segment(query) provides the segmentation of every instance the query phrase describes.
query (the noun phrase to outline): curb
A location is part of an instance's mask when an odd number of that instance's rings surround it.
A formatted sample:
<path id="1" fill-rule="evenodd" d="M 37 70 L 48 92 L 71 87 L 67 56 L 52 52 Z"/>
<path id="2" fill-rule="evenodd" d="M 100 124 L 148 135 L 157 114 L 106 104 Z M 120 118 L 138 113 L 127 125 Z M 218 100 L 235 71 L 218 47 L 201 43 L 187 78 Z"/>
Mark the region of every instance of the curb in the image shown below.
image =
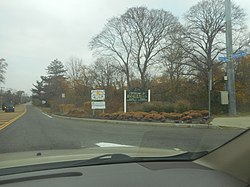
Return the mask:
<path id="1" fill-rule="evenodd" d="M 248 127 L 241 127 L 233 126 L 229 126 L 221 124 L 218 124 L 214 125 L 216 124 L 212 124 L 211 125 L 219 127 L 217 128 L 226 129 L 242 129 L 246 130 L 250 128 Z"/>
<path id="2" fill-rule="evenodd" d="M 222 128 L 218 126 L 214 126 L 207 124 L 190 124 L 172 123 L 148 122 L 144 122 L 128 121 L 110 120 L 97 119 L 85 118 L 70 117 L 58 115 L 52 114 L 53 117 L 64 119 L 69 119 L 82 121 L 91 122 L 108 123 L 112 124 L 125 125 L 123 124 L 129 125 L 133 125 L 150 126 L 155 126 L 170 127 L 187 128 L 198 128 L 203 129 L 220 129 Z"/>
<path id="3" fill-rule="evenodd" d="M 8 121 L 1 125 L 0 126 L 0 131 L 4 129 L 4 128 L 8 126 L 14 122 L 18 119 L 22 117 L 27 111 L 26 104 L 25 107 L 24 112 L 20 114 L 16 117 Z"/>

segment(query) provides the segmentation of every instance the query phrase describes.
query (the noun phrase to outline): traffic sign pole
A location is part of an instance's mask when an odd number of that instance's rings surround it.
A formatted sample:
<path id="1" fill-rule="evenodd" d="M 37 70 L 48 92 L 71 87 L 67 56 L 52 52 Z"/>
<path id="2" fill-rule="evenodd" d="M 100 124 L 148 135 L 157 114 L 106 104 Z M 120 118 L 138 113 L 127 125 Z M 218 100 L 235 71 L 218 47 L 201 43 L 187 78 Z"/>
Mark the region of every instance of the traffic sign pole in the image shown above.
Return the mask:
<path id="1" fill-rule="evenodd" d="M 124 90 L 124 113 L 128 112 L 127 111 L 127 100 L 126 95 L 126 93 L 127 95 L 126 90 Z"/>
<path id="2" fill-rule="evenodd" d="M 151 102 L 151 90 L 149 88 L 148 93 L 148 102 Z"/>

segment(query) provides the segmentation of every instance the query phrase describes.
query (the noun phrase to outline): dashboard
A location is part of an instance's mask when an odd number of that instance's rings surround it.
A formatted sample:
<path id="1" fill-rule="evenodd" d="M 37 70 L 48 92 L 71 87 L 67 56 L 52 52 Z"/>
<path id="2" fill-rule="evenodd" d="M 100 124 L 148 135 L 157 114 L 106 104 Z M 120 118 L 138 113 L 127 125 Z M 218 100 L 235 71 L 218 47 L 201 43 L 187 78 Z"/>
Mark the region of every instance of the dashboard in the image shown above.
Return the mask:
<path id="1" fill-rule="evenodd" d="M 170 187 L 190 186 L 194 187 L 197 186 L 208 187 L 215 186 L 236 187 L 240 186 L 244 187 L 248 186 L 246 183 L 225 173 L 202 166 L 196 163 L 183 161 L 184 162 L 145 162 L 131 163 L 113 164 L 89 166 L 77 167 L 60 169 L 37 171 L 33 172 L 31 171 L 26 173 L 1 176 L 0 183 L 1 186 L 22 187 L 27 187 L 32 186 L 41 187 L 48 186 L 59 187 L 69 186 L 74 187 L 97 186 L 110 187 L 114 186 L 125 187 L 131 186 L 142 187 L 157 186 L 161 187 L 172 186 Z"/>

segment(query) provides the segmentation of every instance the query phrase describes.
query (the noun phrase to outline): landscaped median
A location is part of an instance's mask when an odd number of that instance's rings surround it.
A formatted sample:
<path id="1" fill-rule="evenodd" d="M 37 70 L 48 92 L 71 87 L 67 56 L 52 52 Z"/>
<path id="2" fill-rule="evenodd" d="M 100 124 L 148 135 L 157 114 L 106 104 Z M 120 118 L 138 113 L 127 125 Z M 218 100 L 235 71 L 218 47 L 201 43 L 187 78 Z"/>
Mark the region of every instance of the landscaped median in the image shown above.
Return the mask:
<path id="1" fill-rule="evenodd" d="M 26 113 L 26 105 L 22 104 L 23 105 L 19 105 L 15 106 L 15 112 L 5 112 L 1 110 L 0 113 L 0 130 L 1 130 L 9 125 L 13 122 L 15 121 Z"/>
<path id="2" fill-rule="evenodd" d="M 193 124 L 191 123 L 200 124 L 206 124 L 209 122 L 208 115 L 208 111 L 206 110 L 191 110 L 181 113 L 174 113 L 158 112 L 154 111 L 148 112 L 130 112 L 124 113 L 120 112 L 114 113 L 104 113 L 99 116 L 103 119 L 116 120 L 141 121 L 148 122 L 167 122 L 180 123 L 184 123 Z"/>
<path id="3" fill-rule="evenodd" d="M 52 116 L 59 118 L 78 120 L 84 121 L 87 122 L 97 122 L 110 124 L 131 125 L 140 125 L 163 126 L 169 127 L 200 128 L 214 128 L 216 129 L 220 127 L 211 125 L 207 117 L 208 112 L 206 110 L 198 111 L 191 110 L 183 113 L 166 113 L 148 112 L 150 113 L 144 112 L 129 112 L 125 113 L 121 112 L 113 113 L 104 113 L 99 116 L 100 117 L 93 118 L 74 116 L 55 114 L 52 114 Z"/>

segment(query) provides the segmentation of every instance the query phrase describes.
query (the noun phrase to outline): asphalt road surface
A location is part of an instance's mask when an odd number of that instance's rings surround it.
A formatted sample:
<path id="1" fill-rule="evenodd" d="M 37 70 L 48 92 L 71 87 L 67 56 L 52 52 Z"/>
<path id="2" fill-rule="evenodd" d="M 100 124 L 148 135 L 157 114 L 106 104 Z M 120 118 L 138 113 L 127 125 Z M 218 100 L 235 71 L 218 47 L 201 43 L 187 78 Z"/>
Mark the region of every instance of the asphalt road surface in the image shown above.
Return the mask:
<path id="1" fill-rule="evenodd" d="M 224 143 L 243 131 L 239 129 L 211 129 L 187 128 L 140 125 L 113 124 L 98 122 L 90 122 L 77 120 L 56 118 L 46 115 L 36 108 L 31 105 L 27 105 L 27 113 L 22 117 L 7 127 L 0 131 L 0 153 L 27 151 L 47 150 L 56 149 L 75 149 L 100 146 L 100 143 L 108 143 L 156 148 L 171 149 L 178 149 L 188 151 L 195 151 L 210 150 Z"/>

